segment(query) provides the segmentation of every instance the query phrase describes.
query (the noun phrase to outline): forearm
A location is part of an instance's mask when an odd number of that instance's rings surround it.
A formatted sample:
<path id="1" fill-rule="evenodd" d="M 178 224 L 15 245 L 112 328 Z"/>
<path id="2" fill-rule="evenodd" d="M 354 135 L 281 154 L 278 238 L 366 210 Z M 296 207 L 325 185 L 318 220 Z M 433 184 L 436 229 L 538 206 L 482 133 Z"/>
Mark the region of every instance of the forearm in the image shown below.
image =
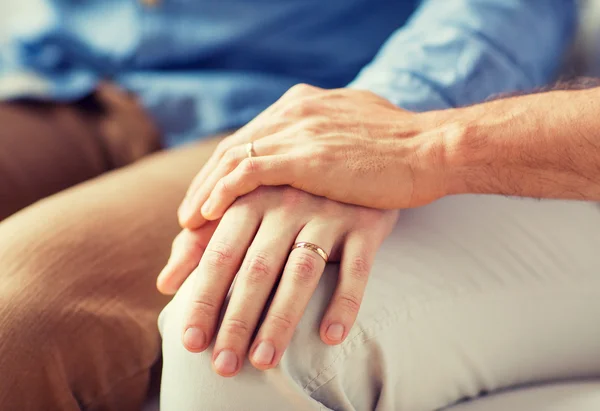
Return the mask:
<path id="1" fill-rule="evenodd" d="M 453 111 L 451 123 L 460 124 L 453 129 L 461 131 L 444 134 L 445 168 L 449 194 L 468 193 L 499 194 L 543 198 L 555 198 L 600 201 L 600 87 L 587 90 L 554 91 L 500 100 Z"/>

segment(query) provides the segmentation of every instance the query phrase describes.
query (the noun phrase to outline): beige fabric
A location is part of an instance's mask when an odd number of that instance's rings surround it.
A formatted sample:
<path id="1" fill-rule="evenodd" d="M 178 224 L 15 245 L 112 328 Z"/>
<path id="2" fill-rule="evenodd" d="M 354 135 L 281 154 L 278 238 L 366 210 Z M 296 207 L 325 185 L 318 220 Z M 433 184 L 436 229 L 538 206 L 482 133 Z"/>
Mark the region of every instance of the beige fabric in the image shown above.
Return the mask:
<path id="1" fill-rule="evenodd" d="M 567 383 L 557 383 L 511 390 L 472 401 L 462 403 L 445 411 L 547 411 L 600 411 L 600 380 L 594 381 L 582 381 Z"/>
<path id="2" fill-rule="evenodd" d="M 512 389 L 473 400 L 467 401 L 445 409 L 445 411 L 596 411 L 600 410 L 600 380 L 593 381 L 581 381 L 562 383 L 545 384 L 540 386 Z M 159 411 L 158 398 L 151 398 L 145 405 L 143 411 Z"/>
<path id="3" fill-rule="evenodd" d="M 600 380 L 588 381 L 550 384 L 509 390 L 496 394 L 465 402 L 444 410 L 447 411 L 598 411 L 600 407 Z M 143 411 L 159 411 L 158 398 L 151 398 L 145 405 Z"/>
<path id="4" fill-rule="evenodd" d="M 345 343 L 337 347 L 328 347 L 319 340 L 318 323 L 336 279 L 336 265 L 329 266 L 280 366 L 268 372 L 258 372 L 246 363 L 240 375 L 230 379 L 218 378 L 211 369 L 210 350 L 199 355 L 186 352 L 180 343 L 182 319 L 190 291 L 190 280 L 161 315 L 164 361 L 161 403 L 162 411 L 233 410 L 387 410 L 430 411 L 479 394 L 519 385 L 582 377 L 600 377 L 600 256 L 600 209 L 593 204 L 561 201 L 543 201 L 497 197 L 464 196 L 447 198 L 424 208 L 403 212 L 396 229 L 379 253 L 358 320 Z"/>

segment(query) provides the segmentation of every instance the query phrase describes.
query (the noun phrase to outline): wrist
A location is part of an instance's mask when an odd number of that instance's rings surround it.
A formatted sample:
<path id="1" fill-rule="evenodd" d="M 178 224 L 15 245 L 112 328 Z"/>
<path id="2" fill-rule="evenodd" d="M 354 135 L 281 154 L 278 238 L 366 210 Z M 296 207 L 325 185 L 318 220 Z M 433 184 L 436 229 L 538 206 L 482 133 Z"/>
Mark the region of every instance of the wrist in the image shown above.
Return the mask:
<path id="1" fill-rule="evenodd" d="M 530 104 L 520 101 L 517 97 L 489 102 L 453 110 L 448 118 L 440 135 L 443 147 L 445 195 L 468 194 L 499 194 L 505 192 L 503 173 L 511 173 L 510 167 L 514 166 L 514 154 L 519 152 L 521 143 L 528 140 L 526 136 L 531 132 L 530 127 L 536 123 Z"/>
<path id="2" fill-rule="evenodd" d="M 414 170 L 416 187 L 430 187 L 429 191 L 435 199 L 454 194 L 464 194 L 470 192 L 469 184 L 470 176 L 485 162 L 484 158 L 490 156 L 484 151 L 486 135 L 480 131 L 476 113 L 470 107 L 426 112 L 418 114 L 421 131 L 417 135 L 413 143 L 416 147 L 414 164 L 419 164 Z"/>
<path id="3" fill-rule="evenodd" d="M 598 149 L 597 142 L 597 90 L 555 91 L 509 98 L 457 109 L 448 121 L 454 131 L 443 134 L 444 170 L 446 185 L 446 194 L 496 194 L 542 198 L 557 198 L 590 199 L 594 184 L 590 184 L 590 179 L 599 172 L 593 167 Z"/>
<path id="4" fill-rule="evenodd" d="M 518 97 L 494 101 L 458 109 L 449 121 L 448 132 L 443 134 L 446 195 L 465 194 L 514 194 L 507 187 L 511 176 L 524 171 L 529 165 L 518 161 L 520 153 L 528 149 L 527 145 L 532 142 L 531 136 L 536 134 L 543 138 L 537 110 L 533 108 L 527 98 Z"/>
<path id="5" fill-rule="evenodd" d="M 399 170 L 405 170 L 405 165 L 409 166 L 413 182 L 412 194 L 409 204 L 404 204 L 404 198 L 399 206 L 417 207 L 426 204 L 448 195 L 463 192 L 462 183 L 462 170 L 469 166 L 468 162 L 470 155 L 466 154 L 462 146 L 468 147 L 466 140 L 469 133 L 470 125 L 464 121 L 462 109 L 447 109 L 438 111 L 432 111 L 413 114 L 409 117 L 400 118 L 395 120 L 396 124 L 401 124 L 401 132 L 393 134 L 401 143 L 395 146 L 397 151 L 393 158 L 399 159 Z"/>
<path id="6" fill-rule="evenodd" d="M 472 108 L 456 109 L 454 116 L 450 119 L 440 135 L 443 152 L 443 176 L 445 184 L 445 195 L 467 194 L 475 191 L 473 185 L 475 178 L 480 178 L 490 170 L 483 170 L 490 165 L 493 157 L 489 129 L 484 132 L 485 127 Z"/>

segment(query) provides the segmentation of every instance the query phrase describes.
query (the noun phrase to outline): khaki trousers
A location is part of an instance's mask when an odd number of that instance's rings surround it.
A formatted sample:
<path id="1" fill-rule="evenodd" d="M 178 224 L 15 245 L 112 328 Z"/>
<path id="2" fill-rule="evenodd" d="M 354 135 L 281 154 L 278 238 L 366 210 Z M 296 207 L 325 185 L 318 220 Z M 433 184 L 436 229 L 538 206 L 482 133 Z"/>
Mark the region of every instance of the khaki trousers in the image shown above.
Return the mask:
<path id="1" fill-rule="evenodd" d="M 600 376 L 600 209 L 596 204 L 570 201 L 544 201 L 493 196 L 451 196 L 422 208 L 402 211 L 396 228 L 379 250 L 357 321 L 346 340 L 340 346 L 326 346 L 319 338 L 319 324 L 337 281 L 337 265 L 329 264 L 278 368 L 260 373 L 247 362 L 239 375 L 227 379 L 216 376 L 211 367 L 212 348 L 201 354 L 188 353 L 181 344 L 183 319 L 191 297 L 191 276 L 160 316 L 164 362 L 160 411 L 316 410 L 357 411 L 433 411 L 482 394 L 515 387 Z M 593 411 L 600 409 L 600 401 L 560 404 L 555 408 L 536 408 L 526 395 L 515 399 L 513 407 L 476 400 L 468 410 Z"/>
<path id="2" fill-rule="evenodd" d="M 146 396 L 152 367 L 160 356 L 160 339 L 156 323 L 158 315 L 168 300 L 155 290 L 155 278 L 168 257 L 171 241 L 178 231 L 176 210 L 189 182 L 214 149 L 216 139 L 178 150 L 149 155 L 159 148 L 157 131 L 133 98 L 109 86 L 103 86 L 96 95 L 72 105 L 30 103 L 0 103 L 0 276 L 0 410 L 5 411 L 104 410 L 117 411 L 139 410 Z"/>

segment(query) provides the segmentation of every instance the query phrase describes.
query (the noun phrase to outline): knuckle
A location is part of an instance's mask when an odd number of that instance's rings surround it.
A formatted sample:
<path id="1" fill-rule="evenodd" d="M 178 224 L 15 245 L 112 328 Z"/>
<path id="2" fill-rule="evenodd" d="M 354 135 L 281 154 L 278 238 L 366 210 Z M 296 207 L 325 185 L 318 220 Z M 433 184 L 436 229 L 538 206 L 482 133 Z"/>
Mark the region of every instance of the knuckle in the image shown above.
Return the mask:
<path id="1" fill-rule="evenodd" d="M 245 268 L 247 281 L 253 284 L 258 284 L 270 279 L 274 276 L 274 272 L 273 265 L 270 260 L 268 256 L 263 253 L 257 253 L 248 259 Z"/>
<path id="2" fill-rule="evenodd" d="M 349 213 L 347 212 L 348 204 L 341 203 L 334 201 L 323 201 L 323 204 L 321 205 L 321 209 L 324 215 L 329 217 L 334 215 L 336 219 L 340 221 L 338 222 L 347 224 L 350 219 Z"/>
<path id="3" fill-rule="evenodd" d="M 230 266 L 233 262 L 235 254 L 234 249 L 231 245 L 221 242 L 217 242 L 213 243 L 209 243 L 204 252 L 203 258 L 209 266 L 214 267 Z"/>
<path id="4" fill-rule="evenodd" d="M 214 154 L 219 158 L 221 158 L 228 150 L 231 146 L 231 142 L 230 138 L 225 138 L 218 144 L 215 150 Z"/>
<path id="5" fill-rule="evenodd" d="M 202 244 L 201 237 L 198 233 L 191 231 L 187 229 L 183 229 L 174 239 L 172 243 L 172 249 L 185 249 L 196 248 L 203 249 Z"/>
<path id="6" fill-rule="evenodd" d="M 314 107 L 314 103 L 311 99 L 307 98 L 301 98 L 296 101 L 293 108 L 294 112 L 298 115 L 302 117 L 306 117 L 312 112 Z M 309 127 L 305 124 L 311 124 L 313 121 L 306 121 L 303 125 L 305 132 L 309 130 Z"/>
<path id="7" fill-rule="evenodd" d="M 369 276 L 370 272 L 370 265 L 367 259 L 363 257 L 356 257 L 351 260 L 348 269 L 348 274 L 354 279 L 358 280 L 362 282 L 366 282 Z"/>
<path id="8" fill-rule="evenodd" d="M 220 309 L 215 302 L 207 298 L 200 297 L 193 300 L 191 304 L 191 311 L 193 312 L 193 316 L 196 321 L 201 320 L 207 320 L 216 317 L 218 314 Z"/>
<path id="9" fill-rule="evenodd" d="M 316 87 L 304 83 L 300 83 L 291 87 L 286 94 L 288 94 L 294 96 L 302 95 L 311 94 L 316 91 Z"/>
<path id="10" fill-rule="evenodd" d="M 257 210 L 257 205 L 260 201 L 260 196 L 257 189 L 253 191 L 240 197 L 237 197 L 227 212 L 235 211 L 236 212 L 241 212 L 245 213 L 249 217 L 254 216 Z"/>
<path id="11" fill-rule="evenodd" d="M 199 262 L 203 252 L 204 252 L 204 246 L 199 238 L 195 235 L 187 230 L 184 230 L 178 234 L 172 242 L 171 253 L 169 257 L 169 262 L 176 262 L 179 264 L 186 264 L 190 261 L 194 261 Z"/>
<path id="12" fill-rule="evenodd" d="M 318 278 L 318 274 L 317 270 L 318 264 L 317 257 L 311 254 L 313 252 L 300 252 L 299 249 L 291 262 L 291 266 L 290 269 L 293 280 L 297 283 L 305 286 L 312 285 Z"/>
<path id="13" fill-rule="evenodd" d="M 312 137 L 317 136 L 323 137 L 327 135 L 328 124 L 325 119 L 325 117 L 320 116 L 318 117 L 311 117 L 304 120 L 301 123 L 302 134 L 308 136 Z M 299 104 L 304 105 L 303 112 L 307 112 L 313 109 L 315 103 L 308 100 L 305 100 Z"/>
<path id="14" fill-rule="evenodd" d="M 294 326 L 294 322 L 289 314 L 279 313 L 270 313 L 268 316 L 268 324 L 275 330 L 279 333 L 286 333 L 292 330 Z"/>
<path id="15" fill-rule="evenodd" d="M 353 294 L 349 293 L 342 293 L 338 296 L 337 303 L 344 311 L 353 315 L 357 314 L 360 308 L 361 303 L 360 298 Z"/>
<path id="16" fill-rule="evenodd" d="M 280 189 L 279 187 L 263 186 L 259 186 L 259 187 L 252 191 L 249 195 L 249 196 L 253 195 L 255 196 L 257 200 L 261 200 L 264 201 L 268 199 L 273 197 L 278 193 Z"/>
<path id="17" fill-rule="evenodd" d="M 356 207 L 355 211 L 357 227 L 365 228 L 368 227 L 370 228 L 377 227 L 383 222 L 382 215 L 380 210 L 366 208 L 367 207 Z"/>
<path id="18" fill-rule="evenodd" d="M 336 150 L 332 150 L 326 143 L 321 142 L 311 147 L 311 160 L 315 163 L 322 166 L 324 165 L 327 166 L 333 164 L 337 164 L 341 161 L 340 157 L 340 152 Z"/>
<path id="19" fill-rule="evenodd" d="M 287 208 L 296 209 L 306 200 L 307 194 L 304 192 L 291 187 L 285 187 L 281 192 L 281 197 L 282 205 Z"/>
<path id="20" fill-rule="evenodd" d="M 260 188 L 236 198 L 226 213 L 230 213 L 234 212 L 244 216 L 247 221 L 251 221 L 261 217 L 265 206 L 265 193 Z"/>
<path id="21" fill-rule="evenodd" d="M 279 117 L 283 119 L 285 123 L 289 126 L 290 122 L 297 123 L 290 129 L 296 129 L 306 134 L 306 121 L 302 122 L 299 120 L 312 118 L 316 111 L 318 102 L 314 97 L 309 95 L 296 94 L 287 101 L 281 104 L 278 110 Z"/>
<path id="22" fill-rule="evenodd" d="M 221 178 L 218 183 L 218 190 L 222 193 L 230 193 L 232 190 L 232 184 L 229 180 L 228 176 Z"/>
<path id="23" fill-rule="evenodd" d="M 238 318 L 229 318 L 224 320 L 219 330 L 223 331 L 229 335 L 248 336 L 252 331 L 249 324 L 246 320 Z"/>
<path id="24" fill-rule="evenodd" d="M 230 169 L 234 168 L 237 164 L 239 160 L 238 161 L 238 156 L 235 150 L 233 148 L 227 150 L 222 157 L 222 160 L 227 168 Z"/>
<path id="25" fill-rule="evenodd" d="M 219 160 L 224 158 L 228 153 L 233 145 L 228 141 L 223 141 L 218 145 L 216 150 L 215 151 L 215 155 Z"/>
<path id="26" fill-rule="evenodd" d="M 242 161 L 241 165 L 241 175 L 246 176 L 257 173 L 259 170 L 258 166 L 258 162 L 256 159 L 252 158 L 247 158 Z"/>
<path id="27" fill-rule="evenodd" d="M 173 239 L 171 247 L 172 252 L 173 252 L 181 247 L 185 242 L 185 231 L 182 230 L 181 232 L 177 234 L 175 238 Z"/>

